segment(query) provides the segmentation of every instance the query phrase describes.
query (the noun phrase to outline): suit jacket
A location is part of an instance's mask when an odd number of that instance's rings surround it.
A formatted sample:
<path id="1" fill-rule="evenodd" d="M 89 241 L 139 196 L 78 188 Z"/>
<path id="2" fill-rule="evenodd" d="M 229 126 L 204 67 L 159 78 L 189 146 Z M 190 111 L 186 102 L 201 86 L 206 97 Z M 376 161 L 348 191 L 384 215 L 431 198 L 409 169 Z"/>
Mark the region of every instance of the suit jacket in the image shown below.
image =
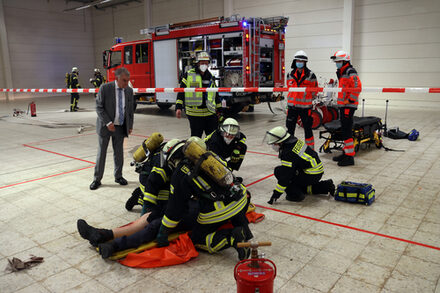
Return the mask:
<path id="1" fill-rule="evenodd" d="M 98 135 L 105 136 L 113 134 L 108 130 L 107 125 L 110 122 L 114 122 L 115 118 L 116 108 L 115 86 L 115 82 L 110 82 L 101 85 L 98 94 L 96 98 L 96 108 L 97 116 L 96 130 Z M 124 88 L 125 102 L 125 108 L 124 121 L 123 125 L 125 128 L 125 136 L 128 136 L 129 129 L 133 129 L 134 113 L 134 104 L 133 91 L 131 87 Z"/>

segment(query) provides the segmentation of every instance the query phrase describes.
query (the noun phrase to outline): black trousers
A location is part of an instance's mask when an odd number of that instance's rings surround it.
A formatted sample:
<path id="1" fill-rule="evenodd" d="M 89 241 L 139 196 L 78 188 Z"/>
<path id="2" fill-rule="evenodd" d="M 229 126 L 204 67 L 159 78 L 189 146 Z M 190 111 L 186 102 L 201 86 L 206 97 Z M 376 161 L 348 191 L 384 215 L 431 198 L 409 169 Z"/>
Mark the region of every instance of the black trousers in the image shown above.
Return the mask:
<path id="1" fill-rule="evenodd" d="M 295 174 L 295 175 L 287 186 L 285 191 L 286 195 L 286 199 L 292 201 L 301 201 L 305 198 L 305 194 L 326 194 L 328 191 L 328 182 L 321 180 L 323 173 L 319 174 L 306 174 L 300 170 L 292 170 Z M 282 168 L 279 166 L 274 169 L 274 174 L 277 179 L 281 177 Z"/>
<path id="2" fill-rule="evenodd" d="M 191 136 L 197 136 L 201 138 L 204 132 L 206 137 L 207 136 L 217 129 L 218 125 L 218 119 L 216 115 L 212 115 L 203 117 L 193 116 L 187 115 L 189 121 L 191 132 Z"/>
<path id="3" fill-rule="evenodd" d="M 341 123 L 342 139 L 346 140 L 353 137 L 352 131 L 353 125 L 353 119 L 354 113 L 356 110 L 355 108 L 347 107 L 342 107 L 344 108 L 340 108 L 340 119 Z"/>
<path id="4" fill-rule="evenodd" d="M 77 108 L 79 98 L 80 98 L 78 93 L 71 93 L 71 99 L 70 106 L 70 110 L 72 110 L 72 111 L 76 108 Z"/>
<path id="5" fill-rule="evenodd" d="M 313 120 L 310 113 L 311 109 L 312 108 L 307 108 L 289 107 L 287 116 L 286 125 L 289 135 L 290 133 L 293 137 L 295 134 L 295 132 L 298 116 L 300 116 L 303 126 L 305 134 L 305 138 L 307 139 L 313 137 L 313 133 L 312 128 Z"/>

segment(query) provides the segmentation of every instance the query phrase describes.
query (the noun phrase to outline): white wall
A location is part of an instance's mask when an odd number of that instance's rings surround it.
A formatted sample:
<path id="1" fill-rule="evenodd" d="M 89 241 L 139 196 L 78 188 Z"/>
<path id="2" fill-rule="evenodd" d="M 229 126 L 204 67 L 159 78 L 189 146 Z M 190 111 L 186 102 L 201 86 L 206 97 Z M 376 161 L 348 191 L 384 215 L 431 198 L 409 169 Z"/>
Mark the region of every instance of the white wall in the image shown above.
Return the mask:
<path id="1" fill-rule="evenodd" d="M 87 70 L 92 70 L 95 65 L 102 69 L 102 51 L 111 47 L 116 36 L 123 37 L 125 42 L 146 37 L 139 34 L 139 30 L 145 27 L 145 10 L 143 2 L 135 2 L 102 10 L 88 9 L 85 17 L 80 13 L 60 13 L 66 4 L 63 0 L 4 1 L 14 82 L 14 87 L 63 86 L 63 73 L 73 65 L 79 65 L 83 86 L 88 85 Z M 440 87 L 440 0 L 355 0 L 355 7 L 352 61 L 365 87 Z M 323 80 L 335 77 L 335 67 L 328 57 L 342 47 L 343 11 L 344 0 L 233 0 L 233 13 L 248 17 L 254 16 L 261 17 L 280 15 L 290 17 L 286 35 L 286 68 L 289 69 L 293 54 L 302 48 L 309 54 L 309 67 Z M 223 0 L 152 0 L 152 26 L 223 15 Z M 383 104 L 383 99 L 390 98 L 393 105 L 440 106 L 440 96 L 436 94 L 415 95 L 405 94 L 362 94 L 369 104 Z M 40 69 L 45 67 L 43 76 Z"/>
<path id="2" fill-rule="evenodd" d="M 5 23 L 8 35 L 8 43 L 12 73 L 13 88 L 65 88 L 64 77 L 65 73 L 70 71 L 73 66 L 77 66 L 80 71 L 80 82 L 83 87 L 90 87 L 89 79 L 93 74 L 94 63 L 93 44 L 93 32 L 92 28 L 90 10 L 65 13 L 64 9 L 68 8 L 64 0 L 4 0 Z M 28 96 L 32 94 L 15 94 L 16 98 L 20 96 Z M 4 84 L 4 78 L 1 78 L 0 83 Z M 73 3 L 70 5 L 79 5 Z"/>

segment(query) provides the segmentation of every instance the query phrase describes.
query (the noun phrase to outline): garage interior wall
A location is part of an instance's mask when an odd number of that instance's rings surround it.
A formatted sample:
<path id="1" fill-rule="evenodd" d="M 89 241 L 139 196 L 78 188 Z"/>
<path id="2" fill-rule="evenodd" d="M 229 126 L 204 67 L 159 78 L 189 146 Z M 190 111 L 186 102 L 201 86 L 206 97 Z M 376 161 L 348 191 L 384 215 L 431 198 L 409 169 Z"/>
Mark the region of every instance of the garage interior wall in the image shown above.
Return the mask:
<path id="1" fill-rule="evenodd" d="M 2 0 L 8 41 L 12 78 L 12 84 L 14 88 L 65 88 L 64 76 L 66 72 L 70 72 L 73 66 L 78 67 L 80 72 L 80 83 L 82 87 L 90 87 L 89 78 L 93 76 L 94 63 L 93 44 L 93 33 L 90 9 L 77 12 L 62 12 L 68 7 L 66 1 L 60 0 Z M 4 68 L 0 66 L 0 87 L 5 87 Z M 20 94 L 16 93 L 14 98 L 34 96 L 36 94 Z M 69 3 L 70 7 L 79 3 Z M 0 95 L 3 100 L 5 95 Z"/>
<path id="2" fill-rule="evenodd" d="M 138 32 L 146 26 L 144 1 L 133 2 L 102 10 L 90 8 L 81 12 L 63 13 L 67 3 L 62 0 L 46 0 L 24 1 L 3 0 L 14 87 L 64 87 L 63 74 L 76 64 L 81 70 L 80 79 L 83 86 L 88 86 L 88 73 L 96 66 L 102 69 L 102 51 L 114 45 L 114 37 L 122 37 L 124 41 L 137 40 L 146 37 Z M 440 0 L 354 0 L 354 8 L 352 63 L 357 68 L 364 87 L 440 87 Z M 151 24 L 155 26 L 223 15 L 225 7 L 224 2 L 232 3 L 232 13 L 247 17 L 283 15 L 290 18 L 286 33 L 286 69 L 290 68 L 293 55 L 297 50 L 304 49 L 309 55 L 309 66 L 318 76 L 321 85 L 330 78 L 335 78 L 335 65 L 329 61 L 329 56 L 342 47 L 344 0 L 226 0 L 222 1 L 208 0 L 151 0 Z M 431 107 L 440 107 L 440 98 L 438 94 L 365 94 L 361 96 L 367 99 L 367 104 L 383 105 L 385 99 L 391 99 L 391 105 Z M 0 61 L 0 83 L 4 84 L 4 72 Z M 69 2 L 73 7 L 79 3 Z"/>

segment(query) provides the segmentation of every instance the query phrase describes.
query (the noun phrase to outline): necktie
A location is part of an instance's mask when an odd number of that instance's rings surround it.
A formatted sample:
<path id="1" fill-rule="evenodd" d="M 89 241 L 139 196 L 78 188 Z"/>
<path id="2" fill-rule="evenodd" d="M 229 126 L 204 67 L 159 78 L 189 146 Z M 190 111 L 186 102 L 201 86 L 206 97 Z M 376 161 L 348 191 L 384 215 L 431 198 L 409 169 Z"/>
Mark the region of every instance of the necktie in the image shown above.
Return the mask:
<path id="1" fill-rule="evenodd" d="M 122 88 L 118 88 L 118 101 L 119 119 L 119 125 L 123 125 L 124 121 L 124 111 L 123 107 L 122 92 L 123 89 Z"/>

